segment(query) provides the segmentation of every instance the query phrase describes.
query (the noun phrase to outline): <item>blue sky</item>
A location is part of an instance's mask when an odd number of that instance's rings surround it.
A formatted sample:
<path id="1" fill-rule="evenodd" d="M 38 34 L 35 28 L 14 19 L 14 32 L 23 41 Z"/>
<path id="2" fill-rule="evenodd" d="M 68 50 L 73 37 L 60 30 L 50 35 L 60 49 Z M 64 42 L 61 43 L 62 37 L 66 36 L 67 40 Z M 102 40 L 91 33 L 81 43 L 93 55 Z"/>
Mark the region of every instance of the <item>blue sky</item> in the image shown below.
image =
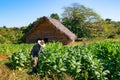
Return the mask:
<path id="1" fill-rule="evenodd" d="M 109 18 L 113 20 L 114 21 L 120 21 L 120 9 L 119 11 L 120 5 L 120 0 L 0 0 L 0 26 L 15 27 L 27 26 L 28 25 L 34 21 L 38 18 L 44 16 L 50 16 L 50 14 L 54 13 L 58 13 L 60 16 L 62 12 L 63 13 L 64 10 L 63 7 L 68 6 L 69 6 L 73 3 L 78 3 L 94 10 L 96 12 L 104 19 Z"/>

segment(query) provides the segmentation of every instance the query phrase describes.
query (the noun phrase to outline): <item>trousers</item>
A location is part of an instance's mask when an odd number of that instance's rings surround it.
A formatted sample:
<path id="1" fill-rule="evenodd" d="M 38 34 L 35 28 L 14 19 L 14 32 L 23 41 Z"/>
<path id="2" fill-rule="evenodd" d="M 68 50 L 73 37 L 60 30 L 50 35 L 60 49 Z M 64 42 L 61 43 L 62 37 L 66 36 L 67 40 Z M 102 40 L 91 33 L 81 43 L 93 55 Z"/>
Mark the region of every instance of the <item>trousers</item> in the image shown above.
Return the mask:
<path id="1" fill-rule="evenodd" d="M 38 57 L 33 57 L 32 62 L 31 60 L 32 71 L 33 73 L 37 73 L 38 60 Z"/>

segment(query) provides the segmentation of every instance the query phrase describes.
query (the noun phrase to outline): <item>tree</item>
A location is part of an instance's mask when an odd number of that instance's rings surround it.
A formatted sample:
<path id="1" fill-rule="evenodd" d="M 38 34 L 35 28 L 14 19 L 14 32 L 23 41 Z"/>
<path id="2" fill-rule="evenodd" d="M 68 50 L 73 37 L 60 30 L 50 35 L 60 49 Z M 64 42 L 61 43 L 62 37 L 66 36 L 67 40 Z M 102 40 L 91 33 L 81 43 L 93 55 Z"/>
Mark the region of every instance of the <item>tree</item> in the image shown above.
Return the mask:
<path id="1" fill-rule="evenodd" d="M 108 18 L 105 19 L 105 20 L 107 23 L 111 23 L 112 20 Z"/>
<path id="2" fill-rule="evenodd" d="M 5 26 L 3 26 L 3 28 L 8 28 Z"/>
<path id="3" fill-rule="evenodd" d="M 89 33 L 89 31 L 86 26 L 85 23 L 88 22 L 96 22 L 100 20 L 101 19 L 99 15 L 91 9 L 86 7 L 82 5 L 80 5 L 77 3 L 73 3 L 72 6 L 66 7 L 64 7 L 64 12 L 62 14 L 62 23 L 67 27 L 74 33 L 79 37 L 85 37 L 89 35 L 88 31 Z"/>
<path id="4" fill-rule="evenodd" d="M 60 19 L 57 13 L 52 13 L 50 16 L 51 18 L 56 19 L 60 21 Z"/>
<path id="5" fill-rule="evenodd" d="M 1 32 L 0 37 L 0 43 L 16 43 L 20 42 L 19 39 L 23 36 L 22 32 L 23 31 L 16 27 L 6 28 L 8 27 L 3 27 L 1 28 L 0 29 L 0 34 Z"/>

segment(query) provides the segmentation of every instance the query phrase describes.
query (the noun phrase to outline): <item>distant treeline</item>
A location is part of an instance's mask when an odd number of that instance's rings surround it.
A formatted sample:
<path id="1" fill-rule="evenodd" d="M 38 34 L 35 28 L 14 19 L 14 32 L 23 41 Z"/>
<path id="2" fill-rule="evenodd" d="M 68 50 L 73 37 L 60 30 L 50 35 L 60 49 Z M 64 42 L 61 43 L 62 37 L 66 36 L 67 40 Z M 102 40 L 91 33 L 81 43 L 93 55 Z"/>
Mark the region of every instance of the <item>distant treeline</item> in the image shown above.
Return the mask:
<path id="1" fill-rule="evenodd" d="M 64 10 L 61 16 L 60 16 L 56 13 L 52 13 L 49 17 L 59 20 L 61 23 L 71 31 L 76 34 L 78 38 L 89 38 L 87 39 L 92 38 L 119 38 L 120 36 L 120 21 L 112 21 L 112 20 L 108 18 L 106 19 L 102 19 L 99 14 L 95 12 L 91 9 L 84 6 L 85 5 L 81 5 L 79 4 L 75 3 L 67 7 L 64 7 Z M 39 18 L 37 20 L 32 23 L 31 23 L 27 26 L 19 27 L 21 28 L 13 27 L 9 28 L 5 26 L 1 26 L 0 29 L 0 43 L 23 43 L 23 38 L 22 40 L 23 35 L 27 33 L 33 26 L 34 24 Z"/>

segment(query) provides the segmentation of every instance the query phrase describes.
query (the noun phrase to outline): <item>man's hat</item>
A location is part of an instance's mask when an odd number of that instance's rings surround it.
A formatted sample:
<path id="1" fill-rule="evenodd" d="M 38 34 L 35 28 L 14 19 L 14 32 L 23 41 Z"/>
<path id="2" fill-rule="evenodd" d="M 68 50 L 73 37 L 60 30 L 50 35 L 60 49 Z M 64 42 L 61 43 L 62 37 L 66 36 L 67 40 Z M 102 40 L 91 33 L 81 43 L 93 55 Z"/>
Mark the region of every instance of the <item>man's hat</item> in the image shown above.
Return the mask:
<path id="1" fill-rule="evenodd" d="M 38 45 L 39 43 L 42 47 L 46 47 L 45 46 L 44 40 L 38 40 Z"/>
<path id="2" fill-rule="evenodd" d="M 38 43 L 42 42 L 40 41 L 42 40 L 38 40 Z"/>

